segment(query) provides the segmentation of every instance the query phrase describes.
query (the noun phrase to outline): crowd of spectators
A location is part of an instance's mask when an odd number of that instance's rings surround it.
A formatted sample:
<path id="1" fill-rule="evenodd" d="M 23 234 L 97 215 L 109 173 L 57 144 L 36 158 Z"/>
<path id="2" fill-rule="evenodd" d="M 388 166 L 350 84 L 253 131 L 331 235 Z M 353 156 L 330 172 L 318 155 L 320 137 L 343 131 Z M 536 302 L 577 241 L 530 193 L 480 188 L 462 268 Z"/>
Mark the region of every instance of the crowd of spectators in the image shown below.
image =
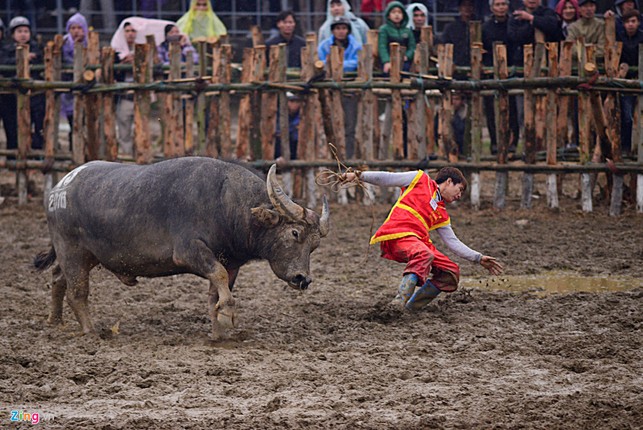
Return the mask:
<path id="1" fill-rule="evenodd" d="M 617 40 L 624 42 L 620 62 L 638 67 L 638 45 L 643 42 L 643 28 L 637 2 L 633 0 L 616 0 L 614 8 L 602 14 L 597 14 L 597 0 L 452 0 L 447 9 L 457 11 L 457 15 L 434 39 L 435 43 L 454 44 L 454 63 L 458 66 L 470 66 L 469 22 L 482 19 L 483 65 L 492 66 L 493 43 L 500 42 L 507 46 L 508 66 L 523 66 L 523 45 L 534 43 L 537 29 L 550 42 L 582 39 L 596 45 L 596 56 L 602 57 L 605 40 L 603 16 L 616 16 Z M 120 23 L 111 40 L 119 63 L 132 64 L 134 43 L 144 43 L 146 35 L 153 34 L 157 44 L 157 63 L 168 64 L 169 42 L 180 43 L 183 61 L 190 55 L 197 64 L 199 59 L 193 44 L 198 41 L 215 42 L 227 34 L 226 27 L 213 11 L 210 0 L 191 0 L 189 10 L 176 22 L 137 17 L 127 18 Z M 390 71 L 389 43 L 398 42 L 403 50 L 403 70 L 409 71 L 422 27 L 435 23 L 432 1 L 409 2 L 375 0 L 360 2 L 360 12 L 371 17 L 373 13 L 381 13 L 377 51 L 381 70 L 386 76 Z M 366 40 L 369 27 L 366 21 L 355 14 L 347 0 L 328 0 L 326 19 L 318 30 L 318 57 L 325 62 L 333 45 L 342 46 L 344 54 L 344 71 L 353 73 L 357 68 L 358 54 Z M 30 44 L 30 63 L 42 63 L 42 51 L 33 39 L 29 20 L 21 15 L 11 18 L 7 29 L 0 20 L 0 64 L 15 65 L 16 45 Z M 288 67 L 297 68 L 301 66 L 300 52 L 306 43 L 297 30 L 297 18 L 292 11 L 283 11 L 275 18 L 277 32 L 264 43 L 268 46 L 286 44 Z M 121 153 L 132 155 L 133 93 L 120 95 L 117 110 L 118 139 Z M 63 62 L 72 63 L 75 43 L 87 44 L 88 22 L 78 13 L 68 19 L 63 48 Z M 0 115 L 5 131 L 8 149 L 17 149 L 17 119 L 15 94 L 0 94 Z M 347 93 L 343 99 L 345 113 L 347 157 L 354 156 L 354 139 L 358 97 Z M 39 150 L 43 145 L 44 99 L 42 95 L 31 96 L 31 112 L 33 132 L 32 147 Z M 520 95 L 510 98 L 510 149 L 514 151 L 518 144 L 523 115 L 523 103 Z M 631 133 L 635 97 L 622 95 L 622 141 L 625 152 L 631 150 Z M 497 149 L 493 96 L 483 99 L 492 153 Z M 454 119 L 457 147 L 463 148 L 464 110 L 460 109 Z M 62 98 L 62 112 L 69 122 L 73 123 L 73 96 L 65 94 Z M 134 80 L 131 71 L 116 76 L 117 80 L 126 82 Z M 466 94 L 456 94 L 457 99 L 466 107 Z M 292 111 L 301 104 L 291 97 Z M 4 72 L 4 77 L 13 77 L 12 73 Z M 290 117 L 298 119 L 294 111 Z"/>

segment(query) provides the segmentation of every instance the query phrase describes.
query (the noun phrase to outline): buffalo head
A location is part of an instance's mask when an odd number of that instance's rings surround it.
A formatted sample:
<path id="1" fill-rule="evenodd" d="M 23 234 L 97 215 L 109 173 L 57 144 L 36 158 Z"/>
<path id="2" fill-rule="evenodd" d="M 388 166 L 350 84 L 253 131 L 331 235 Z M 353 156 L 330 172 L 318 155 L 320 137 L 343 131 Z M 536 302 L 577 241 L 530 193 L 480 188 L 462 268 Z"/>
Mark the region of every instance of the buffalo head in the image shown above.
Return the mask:
<path id="1" fill-rule="evenodd" d="M 264 228 L 261 243 L 263 257 L 268 260 L 273 272 L 290 286 L 297 289 L 306 289 L 312 281 L 310 274 L 310 255 L 319 245 L 320 239 L 328 234 L 329 228 L 329 209 L 327 200 L 324 195 L 322 213 L 321 217 L 314 212 L 293 202 L 282 189 L 275 178 L 276 165 L 270 168 L 267 178 L 267 192 L 273 208 L 263 206 L 252 208 L 252 214 Z"/>

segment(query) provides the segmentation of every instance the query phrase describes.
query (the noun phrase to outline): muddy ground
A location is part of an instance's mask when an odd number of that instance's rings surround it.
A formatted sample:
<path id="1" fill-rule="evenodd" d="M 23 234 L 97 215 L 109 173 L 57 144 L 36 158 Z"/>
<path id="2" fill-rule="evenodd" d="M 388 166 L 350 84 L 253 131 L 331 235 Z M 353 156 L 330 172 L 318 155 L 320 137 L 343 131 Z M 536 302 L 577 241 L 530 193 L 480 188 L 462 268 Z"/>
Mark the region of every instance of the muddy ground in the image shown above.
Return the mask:
<path id="1" fill-rule="evenodd" d="M 238 304 L 238 326 L 227 341 L 213 346 L 208 340 L 207 284 L 189 275 L 141 281 L 137 287 L 127 287 L 105 270 L 93 271 L 90 307 L 100 337 L 78 336 L 78 324 L 65 303 L 65 328 L 47 327 L 50 272 L 35 273 L 29 265 L 34 254 L 48 247 L 47 227 L 38 192 L 27 207 L 18 207 L 12 195 L 0 206 L 0 263 L 3 304 L 0 314 L 0 428 L 12 428 L 11 411 L 39 412 L 42 428 L 71 429 L 289 428 L 294 429 L 430 429 L 435 428 L 620 429 L 639 428 L 643 420 L 642 334 L 643 218 L 628 205 L 622 218 L 608 218 L 606 206 L 599 204 L 594 213 L 582 214 L 578 200 L 562 196 L 560 212 L 546 210 L 544 196 L 535 200 L 532 211 L 519 211 L 519 190 L 512 190 L 506 211 L 497 214 L 490 206 L 492 187 L 484 187 L 484 209 L 472 213 L 465 201 L 450 210 L 456 232 L 464 242 L 503 261 L 507 275 L 540 274 L 554 270 L 587 275 L 629 277 L 631 290 L 599 293 L 541 294 L 539 287 L 526 292 L 513 289 L 511 283 L 485 276 L 483 268 L 461 261 L 464 279 L 479 286 L 443 296 L 422 313 L 398 315 L 387 311 L 385 305 L 393 296 L 403 266 L 379 258 L 375 249 L 366 254 L 372 215 L 378 223 L 385 218 L 390 205 L 332 207 L 332 231 L 313 255 L 314 282 L 306 293 L 285 289 L 263 261 L 242 268 L 234 293 Z M 488 285 L 503 285 L 503 291 L 492 290 Z"/>

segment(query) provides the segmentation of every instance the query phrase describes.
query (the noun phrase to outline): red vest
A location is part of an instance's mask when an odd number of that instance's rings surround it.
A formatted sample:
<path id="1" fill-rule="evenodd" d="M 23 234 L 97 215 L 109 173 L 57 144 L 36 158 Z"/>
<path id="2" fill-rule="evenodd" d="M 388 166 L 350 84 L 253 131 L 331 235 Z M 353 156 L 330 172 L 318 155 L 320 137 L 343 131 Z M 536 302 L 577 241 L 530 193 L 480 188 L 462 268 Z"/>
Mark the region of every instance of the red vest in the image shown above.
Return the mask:
<path id="1" fill-rule="evenodd" d="M 370 244 L 413 235 L 426 243 L 430 242 L 429 231 L 450 224 L 450 219 L 443 200 L 438 201 L 438 184 L 422 171 L 419 171 L 407 188 L 403 188 L 401 196 L 391 210 L 386 220 L 371 239 Z"/>

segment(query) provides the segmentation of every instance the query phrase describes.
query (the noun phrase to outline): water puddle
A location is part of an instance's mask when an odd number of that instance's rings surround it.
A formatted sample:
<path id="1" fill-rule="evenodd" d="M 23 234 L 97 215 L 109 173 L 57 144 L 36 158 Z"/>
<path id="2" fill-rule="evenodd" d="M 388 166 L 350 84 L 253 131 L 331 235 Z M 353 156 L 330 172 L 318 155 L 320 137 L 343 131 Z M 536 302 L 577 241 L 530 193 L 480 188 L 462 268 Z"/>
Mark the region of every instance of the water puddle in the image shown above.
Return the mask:
<path id="1" fill-rule="evenodd" d="M 533 292 L 540 295 L 556 293 L 587 292 L 599 293 L 604 292 L 624 291 L 643 287 L 643 280 L 630 277 L 606 276 L 585 276 L 572 272 L 546 272 L 536 275 L 502 275 L 497 277 L 479 278 L 463 278 L 460 283 L 461 287 L 486 290 L 520 292 Z"/>

